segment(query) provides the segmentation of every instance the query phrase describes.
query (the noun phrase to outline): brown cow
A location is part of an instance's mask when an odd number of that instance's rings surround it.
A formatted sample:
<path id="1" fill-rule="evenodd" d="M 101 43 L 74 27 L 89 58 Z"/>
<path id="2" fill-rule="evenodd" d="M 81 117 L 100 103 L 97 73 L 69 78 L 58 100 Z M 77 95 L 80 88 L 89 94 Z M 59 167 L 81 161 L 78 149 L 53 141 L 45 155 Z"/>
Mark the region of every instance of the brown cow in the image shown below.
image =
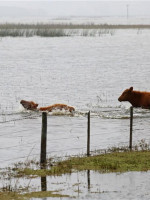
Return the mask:
<path id="1" fill-rule="evenodd" d="M 57 109 L 62 110 L 62 109 L 70 111 L 70 112 L 75 111 L 75 108 L 67 105 L 65 104 L 55 104 L 51 105 L 47 107 L 40 107 L 39 110 L 41 111 L 45 111 L 52 112 L 52 111 Z"/>
<path id="2" fill-rule="evenodd" d="M 61 110 L 63 109 L 67 111 L 67 109 L 70 113 L 71 112 L 75 111 L 75 108 L 67 105 L 65 104 L 54 104 L 47 107 L 43 107 L 37 108 L 38 106 L 38 104 L 34 103 L 36 102 L 30 101 L 21 100 L 20 102 L 25 109 L 30 110 L 36 110 L 45 111 L 52 112 L 52 111 L 57 109 Z"/>
<path id="3" fill-rule="evenodd" d="M 146 92 L 136 91 L 133 90 L 133 87 L 129 87 L 131 88 L 125 90 L 118 99 L 120 102 L 125 101 L 127 101 L 131 103 L 133 107 L 139 107 L 146 108 L 146 109 L 150 108 L 150 92 Z"/>
<path id="4" fill-rule="evenodd" d="M 28 110 L 37 110 L 38 104 L 34 103 L 36 102 L 30 101 L 21 100 L 20 103 L 20 105 L 21 103 L 23 107 Z"/>

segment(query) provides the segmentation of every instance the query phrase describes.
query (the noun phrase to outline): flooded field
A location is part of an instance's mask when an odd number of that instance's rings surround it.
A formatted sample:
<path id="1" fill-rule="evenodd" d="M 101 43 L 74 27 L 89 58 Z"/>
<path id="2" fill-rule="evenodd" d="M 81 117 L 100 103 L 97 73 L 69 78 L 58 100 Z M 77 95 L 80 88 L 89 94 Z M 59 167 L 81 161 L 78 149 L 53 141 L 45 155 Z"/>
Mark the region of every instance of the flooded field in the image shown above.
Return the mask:
<path id="1" fill-rule="evenodd" d="M 118 103 L 118 98 L 123 90 L 132 86 L 137 90 L 150 91 L 150 48 L 149 44 L 150 40 L 150 30 L 116 30 L 113 35 L 105 35 L 98 37 L 83 37 L 79 36 L 71 37 L 49 38 L 36 37 L 28 38 L 14 38 L 8 37 L 0 39 L 0 52 L 1 56 L 0 61 L 1 76 L 0 81 L 0 146 L 0 158 L 1 168 L 10 165 L 21 160 L 25 161 L 29 159 L 39 159 L 40 155 L 41 125 L 41 113 L 25 111 L 19 103 L 22 99 L 35 101 L 41 106 L 47 106 L 56 103 L 64 103 L 75 107 L 76 111 L 73 117 L 64 112 L 60 113 L 56 112 L 48 115 L 48 136 L 47 147 L 48 157 L 58 157 L 63 158 L 66 156 L 82 154 L 86 154 L 87 124 L 87 118 L 86 114 L 90 109 L 91 113 L 91 151 L 102 149 L 107 149 L 108 147 L 128 145 L 129 137 L 129 113 L 130 103 Z M 138 144 L 143 138 L 148 144 L 150 141 L 149 135 L 150 129 L 149 123 L 150 119 L 150 110 L 134 109 L 133 143 Z M 112 189 L 104 186 L 93 187 L 91 194 L 94 193 L 95 199 L 110 199 L 110 195 L 116 199 L 119 192 L 120 199 L 126 198 L 126 191 L 131 187 L 119 184 L 114 187 L 114 183 L 119 180 L 115 178 L 127 175 L 123 175 L 109 174 L 113 180 Z M 146 181 L 148 176 L 146 173 L 133 173 L 130 182 L 130 173 L 126 180 L 128 184 L 132 182 L 135 177 L 139 180 L 136 190 L 137 192 L 139 187 L 145 187 L 146 182 L 141 182 L 141 175 Z M 104 178 L 104 183 L 109 175 L 97 174 L 99 183 Z M 91 196 L 86 197 L 87 188 L 83 182 L 84 199 L 91 199 Z M 147 189 L 142 199 L 147 199 L 149 189 Z M 140 193 L 135 199 L 141 199 Z M 66 177 L 65 183 L 71 177 Z M 74 173 L 72 176 L 80 177 Z M 92 172 L 92 176 L 95 176 L 95 172 Z M 78 185 L 76 190 L 80 189 Z M 96 178 L 92 178 L 92 182 Z M 97 184 L 95 180 L 93 184 Z"/>
<path id="2" fill-rule="evenodd" d="M 39 198 L 30 198 L 33 200 L 39 199 L 40 200 L 48 200 L 57 199 L 55 200 L 65 199 L 69 200 L 74 199 L 91 199 L 96 200 L 100 199 L 104 200 L 111 199 L 115 200 L 116 199 L 123 200 L 127 199 L 138 200 L 142 199 L 147 200 L 150 198 L 149 186 L 150 182 L 149 175 L 150 177 L 150 172 L 138 172 L 116 173 L 109 173 L 103 174 L 98 172 L 92 171 L 83 171 L 81 172 L 75 172 L 69 175 L 56 176 L 52 177 L 33 178 L 29 180 L 28 178 L 16 179 L 5 181 L 5 184 L 2 180 L 1 185 L 4 187 L 11 185 L 13 187 L 21 191 L 24 187 L 25 189 L 29 188 L 29 191 L 55 191 L 54 193 L 58 193 L 64 195 L 68 195 L 71 197 L 64 197 L 66 198 L 59 197 L 51 198 L 53 197 Z"/>

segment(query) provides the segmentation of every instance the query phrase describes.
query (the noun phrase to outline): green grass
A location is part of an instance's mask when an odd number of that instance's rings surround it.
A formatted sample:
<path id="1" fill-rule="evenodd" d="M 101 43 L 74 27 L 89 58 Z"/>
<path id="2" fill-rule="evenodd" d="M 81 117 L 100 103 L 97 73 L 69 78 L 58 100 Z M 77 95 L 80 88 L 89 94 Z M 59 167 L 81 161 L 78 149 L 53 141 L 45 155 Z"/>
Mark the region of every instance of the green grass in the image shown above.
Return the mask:
<path id="1" fill-rule="evenodd" d="M 22 195 L 24 196 L 22 197 L 28 198 L 32 198 L 30 197 L 34 198 L 32 197 L 37 198 L 41 198 L 45 197 L 43 198 L 48 197 L 60 197 L 58 198 L 65 197 L 69 197 L 69 195 L 62 195 L 57 193 L 57 190 L 55 194 L 54 192 L 56 191 L 50 192 L 52 191 L 46 191 L 44 192 L 34 192 Z"/>
<path id="2" fill-rule="evenodd" d="M 117 172 L 136 171 L 146 171 L 150 169 L 150 152 L 148 151 L 146 152 L 125 152 L 106 154 L 97 156 L 81 158 L 73 158 L 69 160 L 59 163 L 56 167 L 56 168 L 62 170 L 68 168 L 68 172 L 70 172 L 70 170 L 97 170 L 101 172 Z M 53 169 L 53 167 L 51 171 L 55 170 Z"/>
<path id="3" fill-rule="evenodd" d="M 0 192 L 0 200 L 29 200 L 31 198 L 39 198 L 54 197 L 58 197 L 60 198 L 65 197 L 69 197 L 69 195 L 62 195 L 60 194 L 56 191 L 50 192 L 52 191 L 46 191 L 44 192 L 33 192 L 25 194 L 20 194 L 16 192 Z"/>
<path id="4" fill-rule="evenodd" d="M 103 173 L 116 172 L 139 171 L 145 171 L 150 170 L 150 151 L 142 151 L 140 152 L 119 152 L 100 155 L 96 156 L 76 158 L 69 158 L 71 159 L 65 161 L 59 162 L 49 170 L 35 170 L 27 168 L 23 169 L 18 169 L 18 174 L 22 176 L 25 175 L 35 175 L 39 176 L 54 175 L 59 175 L 67 173 L 72 173 L 73 171 L 90 170 L 94 170 L 99 171 Z"/>

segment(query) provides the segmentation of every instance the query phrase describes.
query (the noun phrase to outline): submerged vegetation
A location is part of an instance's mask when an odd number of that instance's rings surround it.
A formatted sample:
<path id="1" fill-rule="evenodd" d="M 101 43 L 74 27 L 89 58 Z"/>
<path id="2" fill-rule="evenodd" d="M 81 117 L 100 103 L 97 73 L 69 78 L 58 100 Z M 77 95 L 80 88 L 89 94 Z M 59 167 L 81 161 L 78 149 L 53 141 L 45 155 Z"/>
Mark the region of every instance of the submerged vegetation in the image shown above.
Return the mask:
<path id="1" fill-rule="evenodd" d="M 5 24 L 0 24 L 0 37 L 5 37 L 9 36 L 14 37 L 30 37 L 34 36 L 49 37 L 53 37 L 72 36 L 76 35 L 79 36 L 100 36 L 106 34 L 114 35 L 116 29 L 138 29 L 136 30 L 145 29 L 150 29 L 150 25 L 119 25 L 99 24 L 100 25 L 92 24 L 44 24 L 12 24 L 7 23 Z"/>
<path id="2" fill-rule="evenodd" d="M 56 37 L 69 36 L 69 32 L 68 34 L 65 30 L 59 29 L 32 29 L 33 30 L 27 29 L 0 29 L 0 37 L 8 37 L 6 36 L 14 37 L 31 37 L 35 36 L 48 37 Z"/>

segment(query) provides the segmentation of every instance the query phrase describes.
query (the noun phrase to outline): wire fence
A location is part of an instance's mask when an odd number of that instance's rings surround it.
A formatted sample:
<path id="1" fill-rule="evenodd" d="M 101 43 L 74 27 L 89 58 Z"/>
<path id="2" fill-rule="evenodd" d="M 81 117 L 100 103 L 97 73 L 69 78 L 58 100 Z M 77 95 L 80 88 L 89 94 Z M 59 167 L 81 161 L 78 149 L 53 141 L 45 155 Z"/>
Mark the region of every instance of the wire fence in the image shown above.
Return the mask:
<path id="1" fill-rule="evenodd" d="M 12 119 L 0 124 L 0 150 L 1 154 L 0 158 L 1 166 L 6 165 L 17 162 L 30 159 L 40 159 L 41 143 L 41 115 L 36 115 L 32 116 L 28 115 L 24 115 L 21 119 Z M 53 157 L 62 159 L 73 156 L 86 155 L 87 153 L 87 119 L 86 115 L 83 117 L 70 117 L 52 116 L 48 116 L 47 143 L 47 157 Z M 129 134 L 130 126 L 125 123 L 126 134 L 122 135 L 121 136 L 120 129 L 116 130 L 116 123 L 115 126 L 115 130 L 113 129 L 109 133 L 109 127 L 105 125 L 109 122 L 107 120 L 105 123 L 98 118 L 96 120 L 91 118 L 90 153 L 93 155 L 101 153 L 106 153 L 110 148 L 114 147 L 118 148 L 124 146 L 129 146 Z M 142 136 L 135 138 L 135 142 L 133 139 L 133 143 L 137 143 L 138 140 L 139 144 L 144 137 Z M 148 137 L 144 141 L 145 143 L 150 144 Z M 134 127 L 135 131 L 138 131 L 139 128 Z M 113 127 L 111 125 L 110 129 Z"/>

